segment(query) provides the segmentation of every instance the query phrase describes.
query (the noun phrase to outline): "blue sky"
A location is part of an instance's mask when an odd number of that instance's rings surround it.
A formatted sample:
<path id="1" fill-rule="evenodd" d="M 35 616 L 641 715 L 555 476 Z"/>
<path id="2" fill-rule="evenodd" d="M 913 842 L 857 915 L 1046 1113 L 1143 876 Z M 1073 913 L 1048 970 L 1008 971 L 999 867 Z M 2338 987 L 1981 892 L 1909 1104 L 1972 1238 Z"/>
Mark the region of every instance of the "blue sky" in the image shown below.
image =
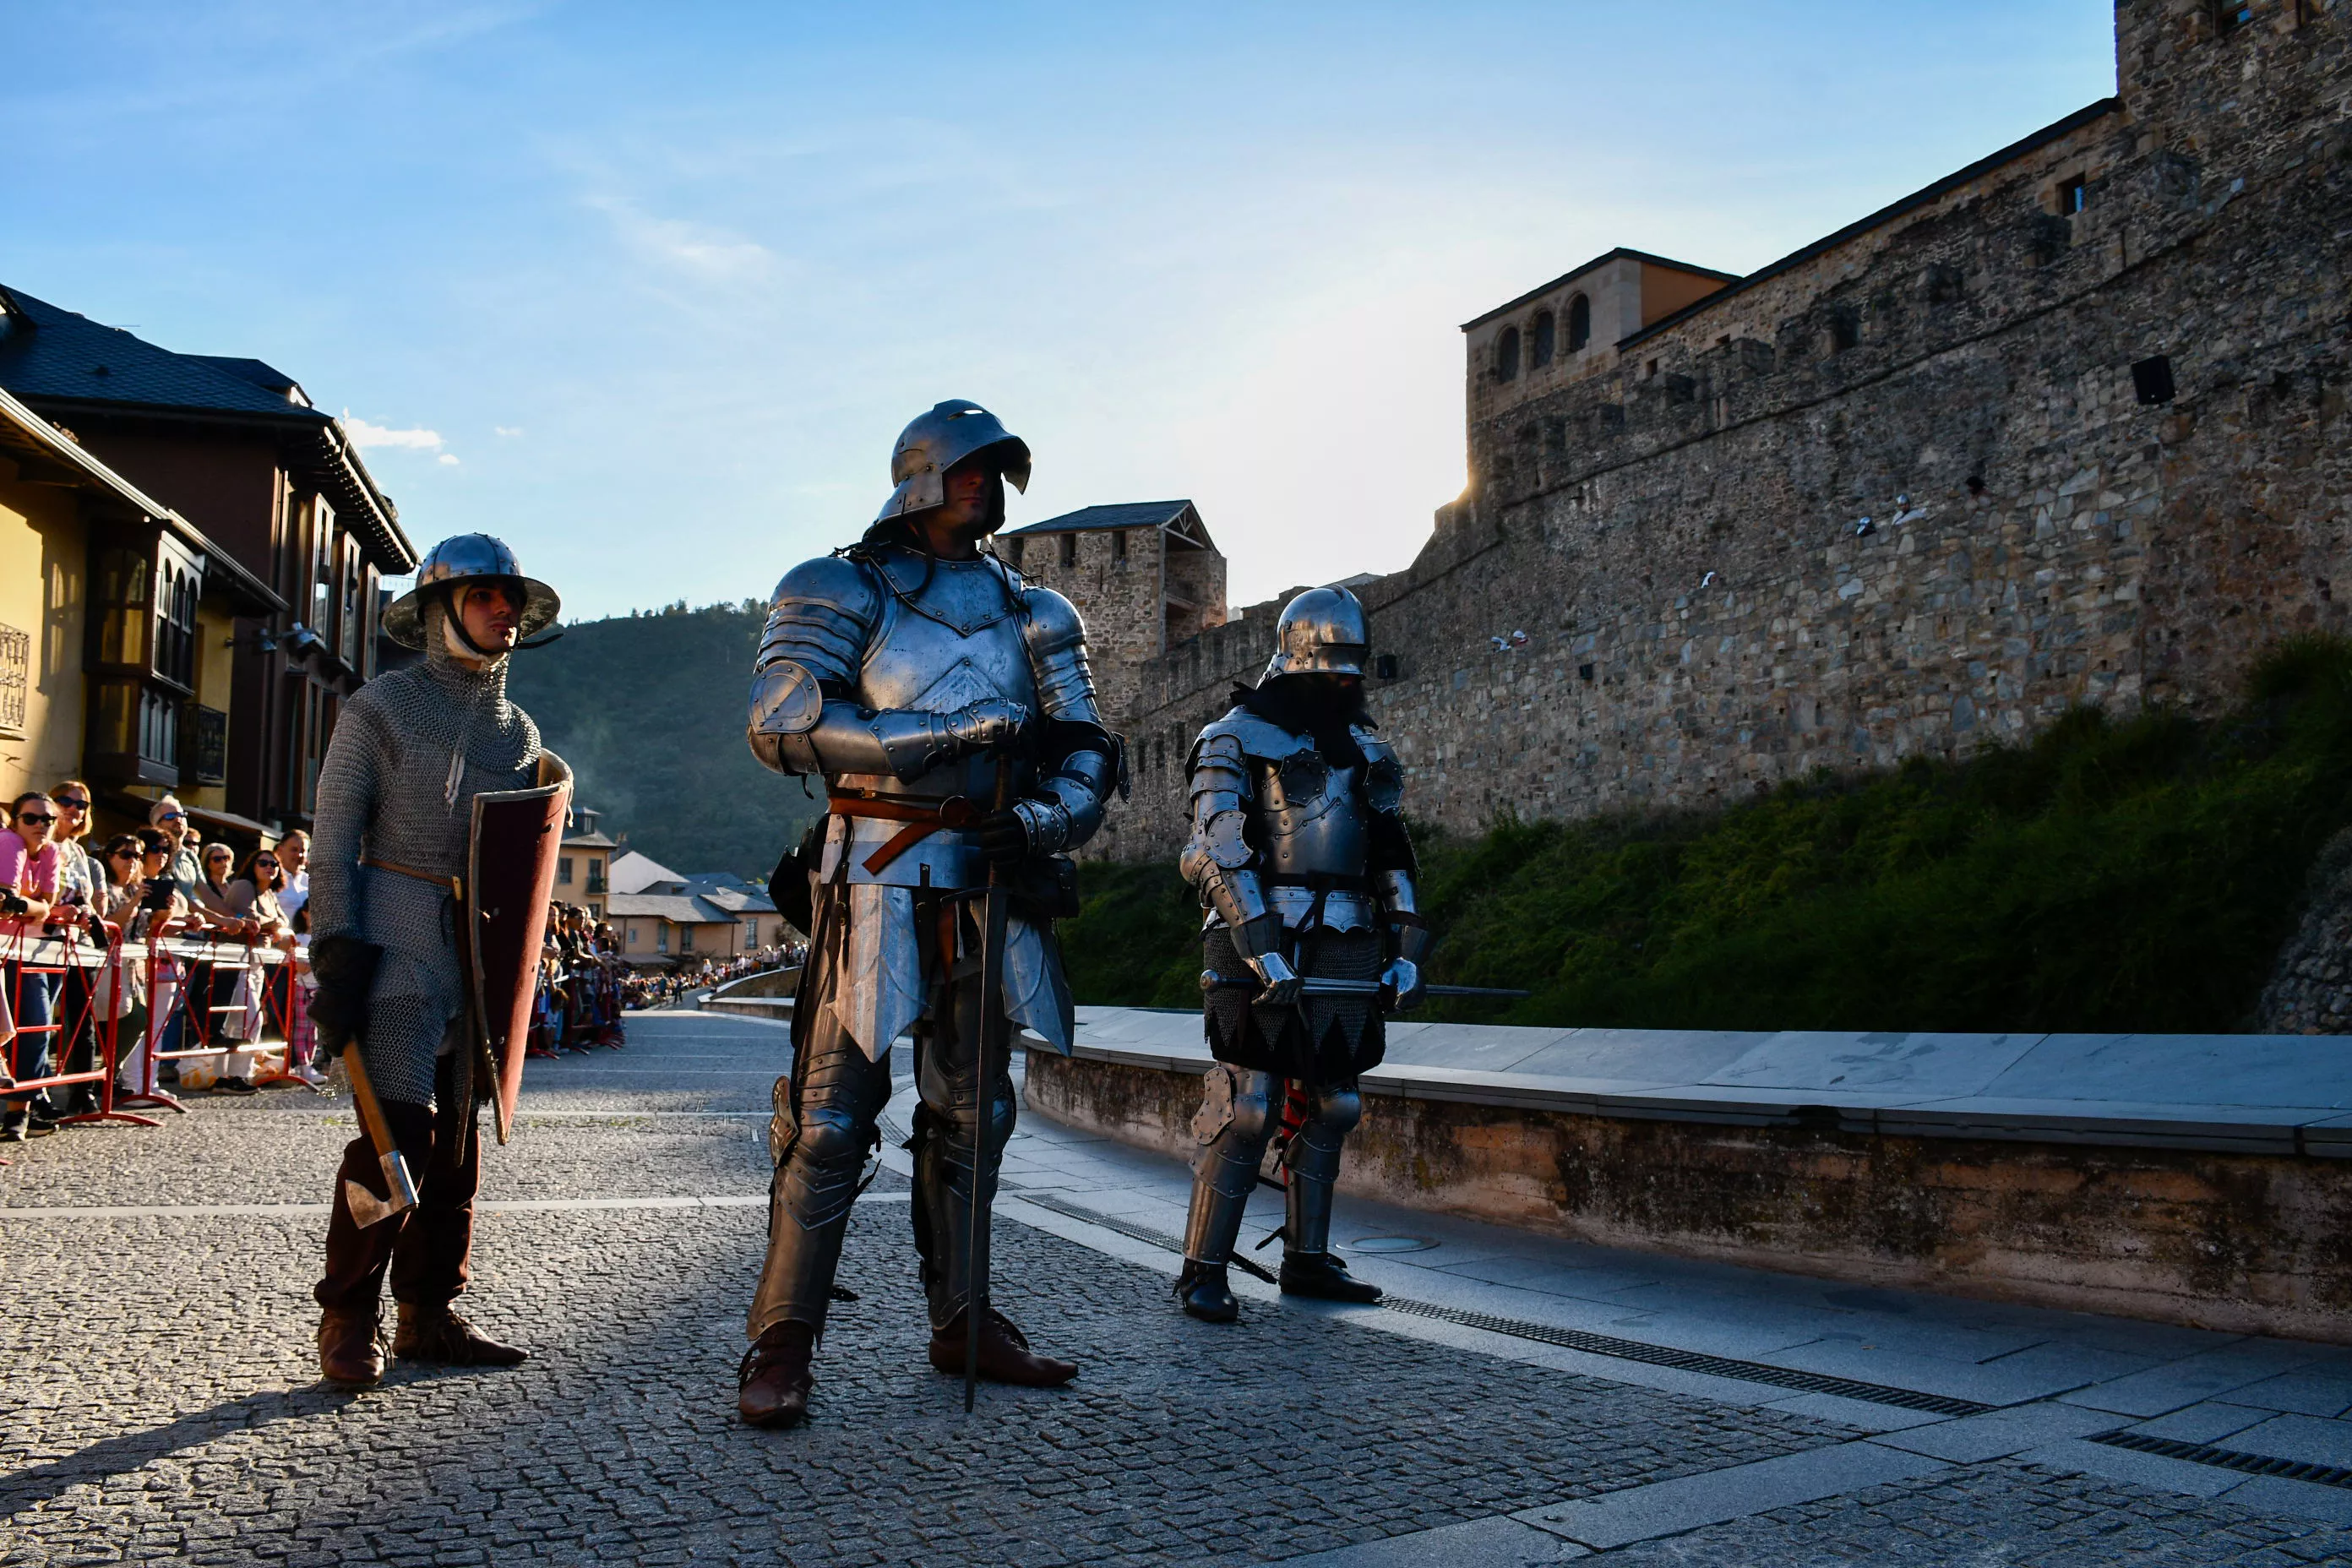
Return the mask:
<path id="1" fill-rule="evenodd" d="M 0 219 L 0 280 L 178 350 L 264 357 L 362 425 L 371 463 L 418 542 L 476 528 L 506 536 L 581 616 L 764 595 L 785 566 L 855 537 L 887 493 L 888 447 L 905 420 L 946 395 L 977 398 L 1032 442 L 1037 471 L 1015 524 L 1092 503 L 1191 496 L 1231 559 L 1237 605 L 1298 583 L 1405 565 L 1464 479 L 1459 322 L 1615 245 L 1628 246 L 1747 271 L 2114 89 L 2110 5 L 2098 0 L 1843 4 L 1059 5 L 74 4 L 14 0 L 0 135 L 12 151 Z"/>

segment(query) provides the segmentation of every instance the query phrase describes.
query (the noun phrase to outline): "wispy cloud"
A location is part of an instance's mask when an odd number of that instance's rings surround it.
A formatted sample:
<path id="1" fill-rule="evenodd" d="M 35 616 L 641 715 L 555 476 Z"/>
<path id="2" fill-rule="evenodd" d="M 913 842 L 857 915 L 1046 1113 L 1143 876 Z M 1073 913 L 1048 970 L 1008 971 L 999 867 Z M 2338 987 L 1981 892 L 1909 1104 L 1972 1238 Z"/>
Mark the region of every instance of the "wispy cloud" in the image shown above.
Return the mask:
<path id="1" fill-rule="evenodd" d="M 453 454 L 443 452 L 436 458 L 438 464 L 444 466 L 458 466 L 460 459 Z"/>
<path id="2" fill-rule="evenodd" d="M 622 243 L 641 258 L 713 283 L 761 282 L 773 272 L 778 258 L 765 247 L 740 234 L 713 225 L 656 216 L 620 197 L 591 196 L 586 205 L 607 218 Z"/>
<path id="3" fill-rule="evenodd" d="M 436 431 L 423 427 L 395 428 L 380 426 L 345 414 L 342 420 L 343 426 L 352 443 L 362 449 L 400 448 L 437 451 L 445 446 L 444 439 Z"/>
<path id="4" fill-rule="evenodd" d="M 524 431 L 520 426 L 494 426 L 493 430 L 495 435 L 502 438 L 514 438 L 523 437 Z"/>

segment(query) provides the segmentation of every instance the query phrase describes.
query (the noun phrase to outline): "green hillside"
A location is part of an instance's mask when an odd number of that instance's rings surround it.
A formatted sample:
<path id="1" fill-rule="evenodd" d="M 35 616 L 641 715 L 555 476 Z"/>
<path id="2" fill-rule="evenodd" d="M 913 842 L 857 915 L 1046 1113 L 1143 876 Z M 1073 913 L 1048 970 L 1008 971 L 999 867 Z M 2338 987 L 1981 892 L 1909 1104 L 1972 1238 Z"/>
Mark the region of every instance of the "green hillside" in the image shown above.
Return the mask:
<path id="1" fill-rule="evenodd" d="M 2209 722 L 2159 710 L 2116 723 L 2081 710 L 2023 747 L 1989 752 L 1959 764 L 1918 761 L 1886 774 L 1810 779 L 1730 810 L 1620 816 L 1570 824 L 1499 824 L 1477 838 L 1423 837 L 1425 902 L 1440 938 L 1433 979 L 1533 991 L 1512 1005 L 1453 1004 L 1426 1015 L 1531 1025 L 1775 1029 L 2227 1031 L 2245 1028 L 2278 950 L 2294 930 L 2313 861 L 2330 837 L 2352 825 L 2352 647 L 2313 639 L 2283 647 L 2262 665 L 2241 708 Z M 1087 866 L 1084 915 L 1062 931 L 1078 996 L 1087 1002 L 1197 1005 L 1197 910 L 1171 866 Z"/>
<path id="2" fill-rule="evenodd" d="M 679 872 L 730 871 L 763 879 L 819 807 L 797 782 L 768 772 L 752 758 L 743 740 L 749 675 L 765 606 L 748 603 L 688 610 L 681 604 L 662 610 L 570 626 L 556 644 L 515 657 L 509 691 L 537 721 L 545 743 L 575 768 L 580 804 L 602 811 L 604 829 Z"/>

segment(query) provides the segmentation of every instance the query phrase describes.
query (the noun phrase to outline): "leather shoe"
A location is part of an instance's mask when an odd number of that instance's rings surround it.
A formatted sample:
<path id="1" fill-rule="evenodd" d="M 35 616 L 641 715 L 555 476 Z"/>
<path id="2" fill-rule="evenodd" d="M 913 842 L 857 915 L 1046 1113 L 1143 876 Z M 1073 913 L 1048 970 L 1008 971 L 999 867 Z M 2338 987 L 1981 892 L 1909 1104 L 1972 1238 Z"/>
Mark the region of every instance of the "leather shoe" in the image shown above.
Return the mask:
<path id="1" fill-rule="evenodd" d="M 787 1426 L 804 1418 L 813 1386 L 814 1331 L 809 1324 L 787 1321 L 766 1329 L 746 1353 L 739 1368 L 739 1414 L 747 1424 L 763 1427 Z"/>
<path id="2" fill-rule="evenodd" d="M 447 1306 L 433 1308 L 399 1303 L 393 1352 L 396 1358 L 428 1363 L 461 1366 L 511 1367 L 528 1360 L 528 1351 L 497 1342 L 480 1334 Z"/>
<path id="3" fill-rule="evenodd" d="M 1024 1333 L 1002 1313 L 991 1309 L 982 1321 L 979 1346 L 978 1376 L 984 1381 L 1029 1387 L 1057 1387 L 1070 1381 L 1079 1371 L 1076 1363 L 1033 1352 Z M 931 1366 L 942 1373 L 961 1376 L 965 1371 L 966 1330 L 964 1314 L 960 1313 L 948 1326 L 935 1331 L 927 1353 Z"/>
<path id="4" fill-rule="evenodd" d="M 1228 1267 L 1224 1264 L 1213 1264 L 1187 1258 L 1173 1289 L 1185 1315 L 1208 1322 L 1225 1323 L 1235 1321 L 1239 1315 L 1238 1301 L 1228 1282 Z"/>
<path id="5" fill-rule="evenodd" d="M 1380 1288 L 1350 1277 L 1342 1262 L 1328 1253 L 1286 1253 L 1279 1273 L 1279 1288 L 1284 1294 L 1367 1305 L 1378 1301 L 1383 1293 Z"/>
<path id="6" fill-rule="evenodd" d="M 376 1384 L 383 1375 L 384 1364 L 378 1310 L 351 1311 L 326 1309 L 317 1334 L 321 1374 L 328 1382 L 348 1388 L 363 1388 Z"/>

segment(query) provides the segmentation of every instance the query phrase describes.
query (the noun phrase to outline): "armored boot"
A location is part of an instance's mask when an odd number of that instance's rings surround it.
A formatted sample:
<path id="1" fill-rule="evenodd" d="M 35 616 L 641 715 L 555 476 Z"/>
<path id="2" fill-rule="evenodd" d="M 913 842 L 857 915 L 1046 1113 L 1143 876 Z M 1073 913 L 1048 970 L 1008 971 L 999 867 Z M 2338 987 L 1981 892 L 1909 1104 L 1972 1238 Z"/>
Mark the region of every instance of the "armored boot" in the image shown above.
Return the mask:
<path id="1" fill-rule="evenodd" d="M 321 1374 L 326 1381 L 342 1387 L 356 1389 L 373 1386 L 381 1381 L 385 1368 L 379 1311 L 326 1309 L 317 1334 Z"/>
<path id="2" fill-rule="evenodd" d="M 1173 1288 L 1181 1309 L 1187 1315 L 1204 1321 L 1221 1323 L 1235 1321 L 1239 1315 L 1238 1301 L 1228 1282 L 1228 1265 L 1208 1263 L 1188 1257 Z"/>
<path id="3" fill-rule="evenodd" d="M 393 1352 L 395 1358 L 426 1363 L 458 1366 L 512 1367 L 529 1359 L 529 1352 L 521 1348 L 505 1345 L 483 1336 L 448 1306 L 426 1307 L 399 1303 Z"/>
<path id="4" fill-rule="evenodd" d="M 1232 1322 L 1239 1317 L 1238 1301 L 1228 1285 L 1227 1268 L 1243 1224 L 1248 1199 L 1257 1184 L 1259 1165 L 1279 1110 L 1284 1083 L 1274 1076 L 1218 1064 L 1205 1076 L 1203 1105 L 1193 1120 L 1194 1134 L 1201 1141 L 1184 1241 L 1185 1265 L 1173 1289 L 1186 1315 L 1209 1322 Z"/>
<path id="5" fill-rule="evenodd" d="M 761 1334 L 747 1352 L 739 1368 L 739 1414 L 747 1424 L 765 1427 L 787 1426 L 804 1418 L 813 1386 L 812 1363 L 816 1332 L 809 1324 L 789 1321 L 775 1324 Z"/>
<path id="6" fill-rule="evenodd" d="M 1279 1275 L 1280 1290 L 1286 1294 L 1367 1305 L 1381 1300 L 1381 1289 L 1350 1277 L 1344 1264 L 1330 1254 L 1328 1242 L 1334 1192 L 1344 1138 L 1360 1118 L 1360 1100 L 1354 1082 L 1318 1087 L 1310 1111 L 1288 1150 L 1285 1254 Z"/>
<path id="7" fill-rule="evenodd" d="M 991 1308 L 982 1319 L 979 1339 L 978 1376 L 985 1381 L 1018 1386 L 1057 1387 L 1068 1383 L 1079 1371 L 1077 1363 L 1034 1352 L 1022 1331 L 1002 1313 Z M 961 1376 L 965 1369 L 967 1331 L 963 1314 L 960 1312 L 950 1323 L 935 1331 L 927 1353 L 931 1365 L 941 1373 Z"/>

